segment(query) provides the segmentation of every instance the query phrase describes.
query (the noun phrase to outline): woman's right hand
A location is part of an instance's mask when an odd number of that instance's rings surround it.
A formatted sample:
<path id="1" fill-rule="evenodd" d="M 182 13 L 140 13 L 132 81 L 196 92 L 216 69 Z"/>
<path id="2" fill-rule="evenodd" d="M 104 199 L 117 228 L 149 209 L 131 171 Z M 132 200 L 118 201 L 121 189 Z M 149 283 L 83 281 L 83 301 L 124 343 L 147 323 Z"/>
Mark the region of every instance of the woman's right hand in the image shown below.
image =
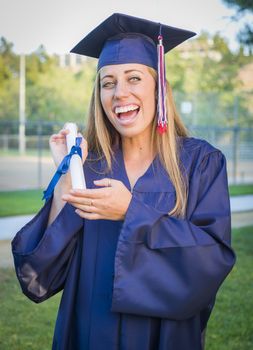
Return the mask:
<path id="1" fill-rule="evenodd" d="M 69 132 L 69 130 L 67 129 L 61 129 L 58 134 L 53 134 L 50 138 L 49 143 L 53 159 L 57 169 L 62 160 L 67 154 L 68 153 L 67 149 L 66 136 Z M 80 146 L 82 150 L 82 158 L 83 162 L 84 162 L 87 156 L 88 151 L 87 150 L 87 142 L 80 133 L 78 133 L 78 137 L 82 137 L 82 141 Z"/>

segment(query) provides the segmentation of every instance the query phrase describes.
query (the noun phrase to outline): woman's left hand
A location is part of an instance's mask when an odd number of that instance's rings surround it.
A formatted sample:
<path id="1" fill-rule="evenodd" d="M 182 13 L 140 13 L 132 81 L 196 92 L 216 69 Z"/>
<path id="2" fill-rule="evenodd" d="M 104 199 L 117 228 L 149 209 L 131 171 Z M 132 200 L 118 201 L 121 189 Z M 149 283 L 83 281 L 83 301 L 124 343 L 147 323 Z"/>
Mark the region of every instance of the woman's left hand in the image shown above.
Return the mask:
<path id="1" fill-rule="evenodd" d="M 121 181 L 105 178 L 100 180 L 94 181 L 95 185 L 101 188 L 78 190 L 71 190 L 69 194 L 62 195 L 62 199 L 77 208 L 76 212 L 80 217 L 91 220 L 101 219 L 114 220 L 123 220 L 129 205 L 132 197 L 131 193 Z"/>

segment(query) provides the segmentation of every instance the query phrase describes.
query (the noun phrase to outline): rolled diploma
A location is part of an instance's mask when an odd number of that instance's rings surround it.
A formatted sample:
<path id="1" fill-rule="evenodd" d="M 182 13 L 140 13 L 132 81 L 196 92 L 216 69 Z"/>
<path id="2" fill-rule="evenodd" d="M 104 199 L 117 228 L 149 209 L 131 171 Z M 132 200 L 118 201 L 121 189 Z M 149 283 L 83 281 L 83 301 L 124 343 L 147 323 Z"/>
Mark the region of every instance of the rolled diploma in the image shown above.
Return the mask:
<path id="1" fill-rule="evenodd" d="M 79 155 L 78 154 L 74 154 L 71 158 L 70 163 L 70 170 L 72 186 L 73 189 L 85 189 L 86 185 L 83 170 L 83 164 L 81 159 Z M 69 130 L 69 132 L 66 136 L 66 138 L 68 153 L 71 151 L 72 146 L 76 144 L 77 130 L 77 125 L 74 123 L 66 123 L 64 128 Z"/>

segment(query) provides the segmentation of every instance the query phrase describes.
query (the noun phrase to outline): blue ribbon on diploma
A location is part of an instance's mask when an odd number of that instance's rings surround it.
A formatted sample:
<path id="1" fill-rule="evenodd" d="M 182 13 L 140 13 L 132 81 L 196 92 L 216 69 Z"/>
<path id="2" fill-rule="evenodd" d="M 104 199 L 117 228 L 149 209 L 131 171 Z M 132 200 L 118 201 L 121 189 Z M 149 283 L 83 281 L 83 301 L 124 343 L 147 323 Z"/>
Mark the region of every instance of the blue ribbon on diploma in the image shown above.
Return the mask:
<path id="1" fill-rule="evenodd" d="M 57 169 L 57 170 L 49 184 L 47 188 L 43 193 L 44 194 L 42 199 L 47 201 L 52 195 L 54 191 L 54 189 L 60 178 L 63 174 L 66 174 L 69 168 L 70 164 L 71 157 L 75 154 L 79 155 L 82 160 L 82 151 L 80 145 L 82 141 L 82 137 L 76 137 L 76 144 L 72 146 L 72 147 L 68 155 L 65 156 Z"/>

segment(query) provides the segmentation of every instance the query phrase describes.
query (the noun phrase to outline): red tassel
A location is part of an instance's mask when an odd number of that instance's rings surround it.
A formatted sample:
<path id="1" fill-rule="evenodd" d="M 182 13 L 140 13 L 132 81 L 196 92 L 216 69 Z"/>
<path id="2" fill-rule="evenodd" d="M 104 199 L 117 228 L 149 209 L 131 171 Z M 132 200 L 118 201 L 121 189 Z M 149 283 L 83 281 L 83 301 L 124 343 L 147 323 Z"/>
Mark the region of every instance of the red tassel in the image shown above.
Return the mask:
<path id="1" fill-rule="evenodd" d="M 161 26 L 160 28 L 160 35 L 158 36 L 158 40 L 159 42 L 157 46 L 158 60 L 158 101 L 157 105 L 158 131 L 161 134 L 167 131 L 167 127 L 168 121 L 167 122 L 166 100 L 166 79 L 165 64 L 164 53 L 163 38 L 161 34 Z"/>
<path id="2" fill-rule="evenodd" d="M 162 134 L 167 131 L 167 124 L 161 125 L 163 124 L 158 124 L 157 127 L 158 133 L 161 134 Z"/>

